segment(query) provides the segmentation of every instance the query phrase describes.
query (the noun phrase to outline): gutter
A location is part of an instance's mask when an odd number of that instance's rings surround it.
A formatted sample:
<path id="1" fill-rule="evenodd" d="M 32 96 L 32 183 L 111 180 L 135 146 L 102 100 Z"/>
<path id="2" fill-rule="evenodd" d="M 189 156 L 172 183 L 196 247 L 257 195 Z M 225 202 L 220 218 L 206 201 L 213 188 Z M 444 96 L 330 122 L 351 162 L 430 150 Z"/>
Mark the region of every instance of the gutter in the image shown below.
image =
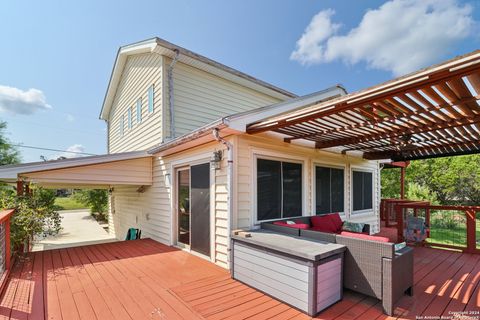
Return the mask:
<path id="1" fill-rule="evenodd" d="M 227 265 L 229 266 L 229 270 L 234 270 L 232 269 L 231 248 L 231 222 L 233 214 L 233 203 L 232 199 L 233 193 L 233 144 L 219 136 L 219 128 L 215 128 L 212 130 L 212 134 L 215 140 L 224 145 L 227 149 L 227 204 Z"/>
<path id="2" fill-rule="evenodd" d="M 174 139 L 176 135 L 175 128 L 174 107 L 174 94 L 173 89 L 174 91 L 173 74 L 173 69 L 175 65 L 178 60 L 180 53 L 178 49 L 174 49 L 175 55 L 170 64 L 168 70 L 167 74 L 169 87 L 169 100 L 170 122 L 170 139 Z"/>

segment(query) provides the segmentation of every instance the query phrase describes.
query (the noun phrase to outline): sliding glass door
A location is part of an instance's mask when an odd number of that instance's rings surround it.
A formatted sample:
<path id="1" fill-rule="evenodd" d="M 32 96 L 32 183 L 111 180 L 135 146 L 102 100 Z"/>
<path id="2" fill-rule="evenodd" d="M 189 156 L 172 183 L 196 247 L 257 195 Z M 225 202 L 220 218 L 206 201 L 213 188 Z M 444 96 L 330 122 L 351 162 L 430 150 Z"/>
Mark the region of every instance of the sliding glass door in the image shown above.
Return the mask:
<path id="1" fill-rule="evenodd" d="M 178 243 L 204 255 L 210 256 L 210 168 L 208 163 L 183 168 L 177 170 L 177 239 Z"/>

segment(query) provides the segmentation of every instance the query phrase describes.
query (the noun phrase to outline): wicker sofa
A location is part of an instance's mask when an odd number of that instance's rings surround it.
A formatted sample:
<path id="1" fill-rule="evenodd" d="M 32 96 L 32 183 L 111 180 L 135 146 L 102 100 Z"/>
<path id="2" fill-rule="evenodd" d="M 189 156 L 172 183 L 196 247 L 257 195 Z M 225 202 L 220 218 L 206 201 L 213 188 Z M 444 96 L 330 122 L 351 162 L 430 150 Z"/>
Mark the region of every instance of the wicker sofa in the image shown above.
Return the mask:
<path id="1" fill-rule="evenodd" d="M 413 295 L 413 251 L 409 246 L 395 252 L 395 243 L 380 241 L 375 241 L 371 238 L 363 239 L 345 235 L 315 231 L 307 228 L 297 228 L 275 224 L 272 222 L 262 223 L 261 228 L 296 236 L 317 240 L 341 244 L 347 247 L 344 263 L 343 278 L 345 288 L 380 299 L 382 303 L 383 311 L 392 316 L 395 305 L 404 294 Z M 310 217 L 302 217 L 293 219 L 306 225 L 310 223 Z M 368 232 L 369 226 L 362 231 Z"/>

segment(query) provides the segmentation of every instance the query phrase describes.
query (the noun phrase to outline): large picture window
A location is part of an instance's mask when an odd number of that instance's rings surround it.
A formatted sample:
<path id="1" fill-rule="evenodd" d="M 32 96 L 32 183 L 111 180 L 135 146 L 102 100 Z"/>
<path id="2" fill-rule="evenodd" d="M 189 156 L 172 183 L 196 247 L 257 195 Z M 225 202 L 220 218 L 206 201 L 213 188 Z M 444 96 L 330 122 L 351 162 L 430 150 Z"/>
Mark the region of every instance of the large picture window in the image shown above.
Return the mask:
<path id="1" fill-rule="evenodd" d="M 338 212 L 344 212 L 344 169 L 316 166 L 315 169 L 315 215 Z"/>
<path id="2" fill-rule="evenodd" d="M 353 211 L 368 210 L 373 208 L 373 176 L 372 172 L 361 171 L 353 170 L 352 174 L 353 196 Z"/>
<path id="3" fill-rule="evenodd" d="M 269 220 L 273 219 L 302 216 L 302 164 L 264 159 L 257 159 L 257 221 Z"/>

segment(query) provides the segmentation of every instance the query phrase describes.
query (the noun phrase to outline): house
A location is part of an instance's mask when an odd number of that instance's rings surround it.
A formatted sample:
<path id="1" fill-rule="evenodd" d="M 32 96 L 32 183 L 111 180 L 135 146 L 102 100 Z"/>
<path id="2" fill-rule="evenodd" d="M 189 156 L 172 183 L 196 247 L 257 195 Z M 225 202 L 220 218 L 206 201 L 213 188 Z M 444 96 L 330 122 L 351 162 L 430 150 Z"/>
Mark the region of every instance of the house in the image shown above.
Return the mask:
<path id="1" fill-rule="evenodd" d="M 121 48 L 116 60 L 100 117 L 108 123 L 108 153 L 147 150 L 152 155 L 152 186 L 138 192 L 138 186 L 114 186 L 111 197 L 110 228 L 121 239 L 131 226 L 142 229 L 143 234 L 164 243 L 181 246 L 207 257 L 216 263 L 227 267 L 228 235 L 231 229 L 256 227 L 260 221 L 295 215 L 309 215 L 316 211 L 314 200 L 314 170 L 318 171 L 318 179 L 333 179 L 333 188 L 344 200 L 331 203 L 330 199 L 322 199 L 323 211 L 342 211 L 350 219 L 350 169 L 355 168 L 367 171 L 370 181 L 369 209 L 356 218 L 378 225 L 378 214 L 373 208 L 378 195 L 378 166 L 376 162 L 333 153 L 321 153 L 311 149 L 282 142 L 281 138 L 268 136 L 252 137 L 245 135 L 246 125 L 265 118 L 294 110 L 307 104 L 325 100 L 345 94 L 345 89 L 335 87 L 301 98 L 283 90 L 159 39 L 154 39 Z M 211 157 L 218 151 L 220 166 L 218 170 L 210 170 Z M 260 185 L 255 170 L 273 176 Z M 229 178 L 227 145 L 231 150 L 232 170 Z M 281 184 L 283 179 L 293 179 L 292 183 L 285 182 L 276 190 L 270 189 L 274 183 Z M 213 129 L 226 139 L 224 143 L 213 138 Z M 272 191 L 278 195 L 274 200 Z"/>
<path id="2" fill-rule="evenodd" d="M 108 127 L 108 155 L 0 167 L 0 179 L 10 182 L 34 182 L 48 187 L 105 188 L 110 192 L 109 230 L 119 239 L 124 239 L 128 228 L 134 227 L 142 229 L 142 235 L 168 245 L 177 246 L 226 268 L 229 268 L 229 249 L 231 230 L 257 228 L 262 221 L 332 212 L 340 212 L 343 219 L 370 224 L 372 234 L 379 231 L 380 173 L 379 159 L 405 160 L 434 155 L 438 147 L 436 143 L 410 140 L 418 130 L 409 128 L 409 139 L 398 138 L 405 127 L 400 116 L 374 100 L 419 85 L 431 85 L 428 77 L 434 75 L 438 81 L 458 65 L 478 60 L 479 52 L 349 95 L 340 85 L 300 97 L 159 38 L 155 38 L 119 48 L 100 115 Z M 399 102 L 390 102 L 403 108 L 409 123 L 424 125 L 420 130 L 426 130 L 426 120 L 416 119 L 420 111 L 411 112 Z M 450 149 L 451 154 L 466 153 L 466 148 Z M 467 126 L 470 118 L 458 120 Z M 383 122 L 378 129 L 371 123 Z M 384 139 L 391 139 L 391 145 L 386 145 Z M 431 103 L 431 99 L 424 99 L 423 103 Z M 477 144 L 471 151 L 479 151 Z"/>
<path id="3" fill-rule="evenodd" d="M 287 143 L 277 134 L 246 135 L 246 125 L 346 94 L 342 87 L 337 86 L 303 97 L 298 97 L 291 93 L 161 39 L 155 38 L 119 48 L 100 115 L 108 127 L 108 155 L 22 165 L 2 169 L 3 174 L 9 170 L 10 176 L 1 175 L 3 179 L 21 179 L 51 187 L 100 187 L 110 189 L 110 230 L 119 240 L 124 238 L 129 227 L 140 228 L 144 237 L 149 237 L 166 244 L 180 246 L 199 254 L 224 267 L 228 267 L 228 236 L 231 230 L 239 228 L 254 228 L 262 221 L 283 217 L 315 214 L 317 212 L 343 212 L 343 218 L 369 222 L 378 229 L 379 173 L 377 161 L 364 160 L 358 155 L 343 155 L 337 151 L 318 151 L 307 144 Z M 364 193 L 353 205 L 352 189 Z M 212 170 L 210 162 L 215 154 L 218 168 Z M 217 139 L 211 133 L 218 132 Z"/>

